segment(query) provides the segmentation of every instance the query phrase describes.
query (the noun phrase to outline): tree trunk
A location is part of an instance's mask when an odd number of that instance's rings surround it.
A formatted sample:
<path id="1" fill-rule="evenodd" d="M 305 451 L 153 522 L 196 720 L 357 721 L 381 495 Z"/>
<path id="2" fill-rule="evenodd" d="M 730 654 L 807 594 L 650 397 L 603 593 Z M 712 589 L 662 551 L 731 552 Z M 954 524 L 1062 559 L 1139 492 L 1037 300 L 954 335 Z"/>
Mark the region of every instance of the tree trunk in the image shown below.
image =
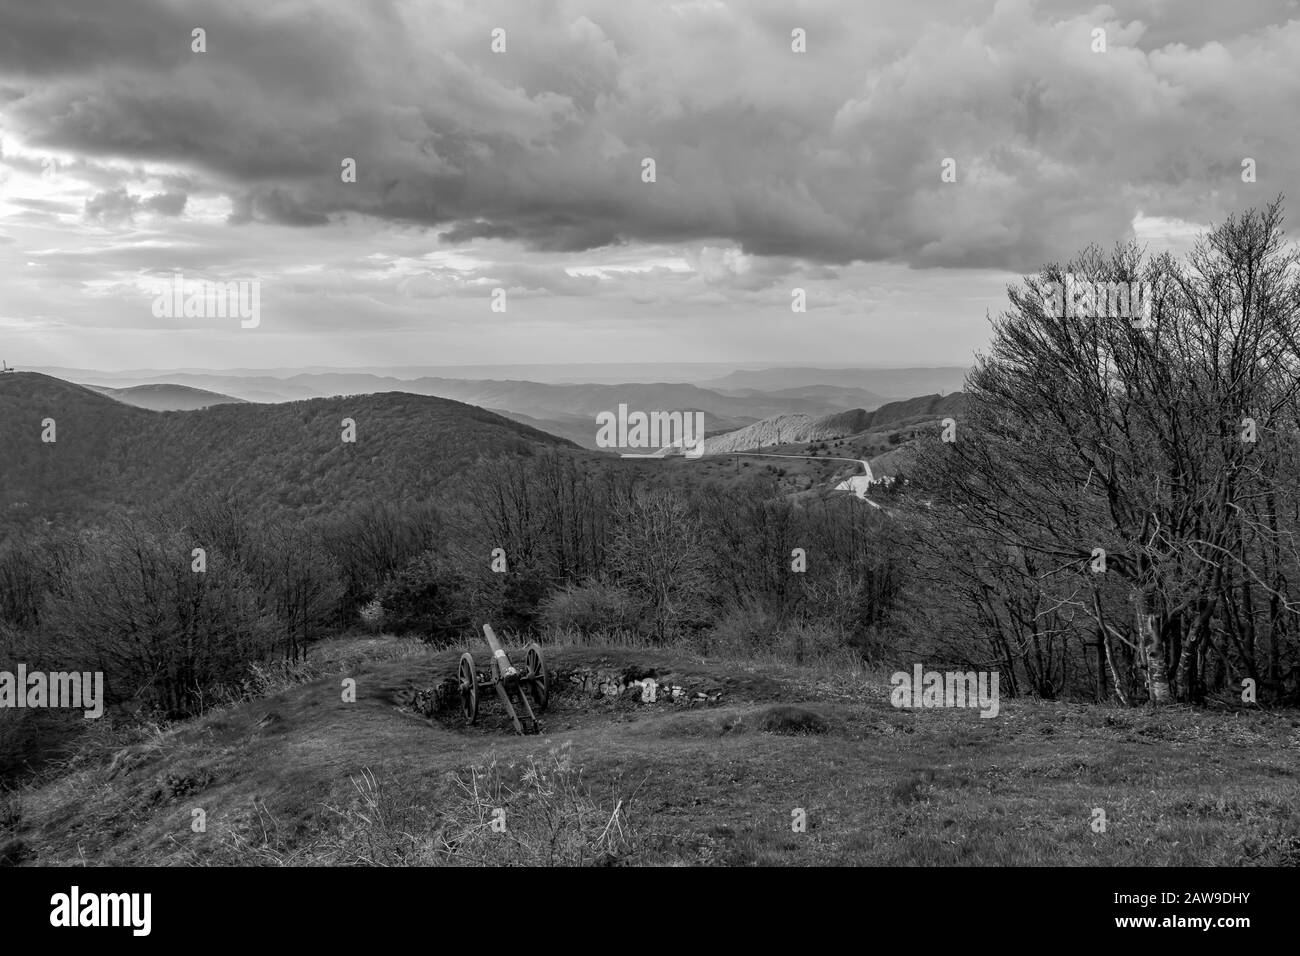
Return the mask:
<path id="1" fill-rule="evenodd" d="M 1096 700 L 1099 704 L 1107 698 L 1107 687 L 1106 674 L 1107 660 L 1104 629 L 1098 628 L 1096 636 L 1096 664 L 1097 668 L 1096 675 Z"/>
<path id="2" fill-rule="evenodd" d="M 1170 697 L 1170 690 L 1161 625 L 1158 610 L 1158 597 L 1154 590 L 1148 590 L 1143 592 L 1139 618 L 1139 632 L 1140 642 L 1145 654 L 1149 700 L 1151 704 L 1159 705 L 1167 703 Z"/>

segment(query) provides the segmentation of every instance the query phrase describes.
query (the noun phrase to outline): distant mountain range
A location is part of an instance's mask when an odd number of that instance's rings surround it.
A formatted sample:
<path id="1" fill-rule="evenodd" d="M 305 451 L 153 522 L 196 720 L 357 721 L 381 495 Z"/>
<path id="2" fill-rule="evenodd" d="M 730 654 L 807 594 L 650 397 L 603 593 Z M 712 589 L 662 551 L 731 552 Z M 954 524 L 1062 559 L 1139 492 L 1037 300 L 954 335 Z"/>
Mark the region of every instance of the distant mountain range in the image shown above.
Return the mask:
<path id="1" fill-rule="evenodd" d="M 675 399 L 693 399 L 730 412 L 742 401 L 753 410 L 792 401 L 811 403 L 817 413 L 782 411 L 707 439 L 704 462 L 686 463 L 685 481 L 736 473 L 728 452 L 775 448 L 800 456 L 817 442 L 819 456 L 871 459 L 886 474 L 907 466 L 910 442 L 934 419 L 963 411 L 964 394 L 930 395 L 868 408 L 822 411 L 826 404 L 815 397 L 729 397 L 693 386 L 666 384 L 551 386 L 513 382 L 457 383 L 448 386 L 484 401 L 517 400 L 530 394 L 560 418 L 549 420 L 514 411 L 493 411 L 460 401 L 397 391 L 262 404 L 177 384 L 122 388 L 84 387 L 34 372 L 0 375 L 0 532 L 38 518 L 63 522 L 92 520 L 116 509 L 146 509 L 214 494 L 234 494 L 259 512 L 307 516 L 331 512 L 364 501 L 438 500 L 457 493 L 459 477 L 476 462 L 502 454 L 527 456 L 545 449 L 564 449 L 595 462 L 596 456 L 579 448 L 594 436 L 594 419 L 567 409 L 607 403 L 668 405 Z M 781 473 L 804 474 L 802 488 L 830 480 L 823 463 L 791 461 Z M 356 443 L 342 441 L 343 420 L 355 421 Z M 55 442 L 41 441 L 48 420 L 54 420 Z M 156 411 L 142 405 L 171 406 L 189 403 L 192 409 Z M 363 383 L 328 377 L 329 386 L 355 387 Z"/>
<path id="2" fill-rule="evenodd" d="M 427 377 L 408 379 L 362 373 L 312 373 L 281 377 L 174 373 L 173 383 L 255 402 L 274 403 L 312 398 L 397 391 L 446 398 L 490 408 L 498 408 L 542 419 L 582 416 L 593 420 L 598 412 L 615 410 L 620 403 L 642 410 L 700 410 L 718 421 L 717 427 L 733 427 L 775 414 L 795 412 L 822 414 L 842 408 L 839 401 L 814 395 L 771 395 L 754 389 L 740 397 L 685 383 L 551 384 L 520 380 L 470 380 Z"/>
<path id="3" fill-rule="evenodd" d="M 961 389 L 967 366 L 911 367 L 748 365 L 734 363 L 623 363 L 462 365 L 452 366 L 370 366 L 347 368 L 314 366 L 310 367 L 220 370 L 197 368 L 109 371 L 55 367 L 25 368 L 67 380 L 121 386 L 165 382 L 189 382 L 187 376 L 238 378 L 288 379 L 303 374 L 361 374 L 400 379 L 437 378 L 464 380 L 527 381 L 550 384 L 617 384 L 625 382 L 683 383 L 724 390 L 752 387 L 767 391 L 810 385 L 832 385 L 864 389 L 894 398 L 931 392 L 944 392 Z"/>
<path id="4" fill-rule="evenodd" d="M 75 373 L 87 386 L 126 403 L 157 410 L 187 410 L 234 402 L 279 403 L 323 397 L 400 392 L 444 398 L 479 406 L 594 450 L 597 414 L 626 405 L 629 411 L 702 411 L 707 435 L 736 431 L 762 421 L 787 417 L 786 428 L 856 409 L 872 411 L 902 396 L 958 390 L 964 384 L 965 368 L 870 369 L 866 368 L 789 368 L 736 370 L 700 383 L 676 381 L 632 382 L 542 382 L 522 379 L 466 378 L 422 375 L 403 377 L 420 369 L 370 370 L 238 370 L 224 373 L 194 370 L 165 373 Z M 599 378 L 599 365 L 548 368 L 548 374 L 583 372 Z M 695 371 L 712 374 L 719 366 L 698 366 Z"/>
<path id="5" fill-rule="evenodd" d="M 304 373 L 283 378 L 175 373 L 177 382 L 120 389 L 101 385 L 87 386 L 136 405 L 137 388 L 159 389 L 172 402 L 143 406 L 164 409 L 207 406 L 221 399 L 274 404 L 322 397 L 399 392 L 445 398 L 493 410 L 595 449 L 595 415 L 626 405 L 629 410 L 704 412 L 707 433 L 733 430 L 762 419 L 781 414 L 827 415 L 858 405 L 878 406 L 882 397 L 864 390 L 822 386 L 798 387 L 774 393 L 749 388 L 732 395 L 686 383 L 550 384 L 518 380 L 468 380 L 426 377 L 411 379 L 347 373 Z M 189 405 L 181 404 L 184 394 L 192 396 Z M 199 401 L 201 394 L 215 398 Z"/>
<path id="6" fill-rule="evenodd" d="M 846 408 L 868 407 L 873 408 L 887 401 L 888 397 L 867 389 L 832 385 L 810 385 L 771 390 L 765 390 L 753 388 L 735 389 L 726 389 L 719 387 L 712 389 L 726 395 L 739 398 L 752 398 L 758 396 L 764 396 L 773 399 L 798 399 L 820 401 Z"/>
<path id="7" fill-rule="evenodd" d="M 756 389 L 768 392 L 802 388 L 834 386 L 851 389 L 864 389 L 892 399 L 931 393 L 946 393 L 963 389 L 968 368 L 960 367 L 901 368 L 810 368 L 797 367 L 739 370 L 717 378 L 699 382 L 704 387 L 725 391 L 741 389 Z"/>
<path id="8" fill-rule="evenodd" d="M 221 404 L 243 403 L 242 399 L 182 385 L 160 383 L 119 388 L 91 385 L 85 387 L 133 406 L 158 411 L 194 410 Z"/>

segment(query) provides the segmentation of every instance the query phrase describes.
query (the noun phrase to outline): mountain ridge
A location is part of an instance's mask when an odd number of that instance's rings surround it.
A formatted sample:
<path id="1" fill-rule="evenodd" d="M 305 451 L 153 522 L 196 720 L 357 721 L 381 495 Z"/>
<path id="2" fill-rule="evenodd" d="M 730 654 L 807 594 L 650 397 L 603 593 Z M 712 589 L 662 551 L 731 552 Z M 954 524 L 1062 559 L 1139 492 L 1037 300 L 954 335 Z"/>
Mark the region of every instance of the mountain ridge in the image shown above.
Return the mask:
<path id="1" fill-rule="evenodd" d="M 872 411 L 856 409 L 816 417 L 804 415 L 782 415 L 763 420 L 729 433 L 708 438 L 705 442 L 704 455 L 723 454 L 796 443 L 809 443 L 839 439 L 859 434 L 868 430 L 919 418 L 933 418 L 963 412 L 965 404 L 965 393 L 956 392 L 945 396 L 935 394 L 888 403 Z"/>
<path id="2" fill-rule="evenodd" d="M 311 516 L 367 500 L 410 500 L 439 494 L 445 483 L 484 457 L 505 453 L 526 455 L 549 448 L 579 451 L 576 444 L 469 404 L 400 392 L 265 405 L 240 402 L 187 411 L 151 411 L 126 404 L 80 385 L 31 372 L 0 376 L 0 529 L 35 519 L 90 519 L 120 508 L 138 509 L 171 499 L 183 500 L 224 493 L 249 499 L 265 511 Z M 355 422 L 356 442 L 343 441 L 345 418 Z"/>
<path id="3" fill-rule="evenodd" d="M 156 411 L 172 411 L 195 410 L 219 404 L 243 403 L 247 400 L 202 389 L 171 383 L 151 383 L 121 388 L 86 384 L 82 386 L 130 405 Z"/>

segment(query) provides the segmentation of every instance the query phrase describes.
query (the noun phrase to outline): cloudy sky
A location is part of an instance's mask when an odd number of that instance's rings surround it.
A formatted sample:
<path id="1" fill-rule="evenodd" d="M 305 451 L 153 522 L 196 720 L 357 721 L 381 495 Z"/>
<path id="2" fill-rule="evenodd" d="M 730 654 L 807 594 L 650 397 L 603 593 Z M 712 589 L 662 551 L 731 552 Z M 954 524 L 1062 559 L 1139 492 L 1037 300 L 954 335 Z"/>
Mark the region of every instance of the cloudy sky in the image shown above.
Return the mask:
<path id="1" fill-rule="evenodd" d="M 1093 6 L 1033 0 L 665 2 L 661 0 L 219 0 L 0 0 L 0 355 L 14 364 L 104 368 L 334 366 L 541 362 L 964 363 L 983 345 L 1008 283 L 1086 245 L 1137 237 L 1154 249 L 1182 250 L 1206 224 L 1300 184 L 1300 8 L 1294 0 L 1187 3 L 1147 0 Z M 261 324 L 253 330 L 227 318 L 155 318 L 156 282 L 179 272 L 188 280 L 260 282 Z M 1241 182 L 1242 158 L 1257 160 L 1257 183 Z M 792 289 L 806 289 L 807 313 L 791 313 Z M 957 182 L 940 181 L 944 158 L 955 159 Z M 490 310 L 494 288 L 506 289 L 506 312 Z M 356 183 L 341 181 L 346 158 L 356 160 Z M 805 31 L 807 52 L 792 51 L 793 30 Z M 644 159 L 654 159 L 656 182 L 643 182 Z M 195 28 L 205 30 L 206 52 L 193 51 Z M 505 52 L 493 52 L 493 30 L 504 30 Z"/>

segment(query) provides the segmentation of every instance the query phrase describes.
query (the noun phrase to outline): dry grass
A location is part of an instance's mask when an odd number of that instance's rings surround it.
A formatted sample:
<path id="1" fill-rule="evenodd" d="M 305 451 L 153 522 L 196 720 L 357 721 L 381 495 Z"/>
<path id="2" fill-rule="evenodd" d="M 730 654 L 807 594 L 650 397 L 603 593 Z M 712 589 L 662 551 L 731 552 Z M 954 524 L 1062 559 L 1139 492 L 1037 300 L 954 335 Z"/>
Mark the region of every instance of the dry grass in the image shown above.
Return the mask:
<path id="1" fill-rule="evenodd" d="M 112 729 L 64 773 L 24 790 L 13 836 L 29 863 L 345 865 L 621 864 L 1152 865 L 1293 865 L 1300 861 L 1299 769 L 1292 757 L 1300 743 L 1300 718 L 1295 713 L 1176 708 L 1157 711 L 1008 699 L 993 720 L 962 710 L 893 709 L 886 675 L 838 675 L 818 667 L 729 663 L 667 648 L 548 647 L 551 667 L 644 667 L 724 689 L 719 705 L 639 704 L 557 691 L 540 737 L 515 737 L 495 700 L 486 701 L 476 726 L 425 721 L 402 709 L 410 694 L 453 673 L 460 648 L 404 654 L 347 671 L 357 682 L 357 702 L 342 702 L 337 673 L 212 712 L 187 723 L 114 738 Z M 189 822 L 195 808 L 206 810 L 207 833 L 193 833 Z M 806 810 L 808 831 L 792 832 L 791 811 Z M 1106 832 L 1091 830 L 1093 808 L 1106 810 Z M 496 809 L 503 809 L 506 830 L 492 829 Z"/>
<path id="2" fill-rule="evenodd" d="M 345 802 L 325 804 L 331 823 L 321 835 L 296 846 L 281 840 L 281 828 L 264 806 L 255 806 L 258 824 L 251 833 L 227 832 L 221 845 L 195 863 L 212 863 L 314 866 L 566 866 L 614 865 L 634 859 L 643 839 L 629 813 L 633 795 L 612 793 L 604 804 L 586 786 L 567 746 L 560 746 L 539 757 L 530 755 L 521 766 L 493 760 L 450 776 L 451 787 L 441 800 L 431 800 L 426 791 L 398 778 L 382 779 L 367 767 L 348 779 L 352 789 Z"/>
<path id="3" fill-rule="evenodd" d="M 449 860 L 462 865 L 507 866 L 517 865 L 568 866 L 613 865 L 636 857 L 642 837 L 629 812 L 635 793 L 620 794 L 612 788 L 606 800 L 598 800 L 583 779 L 583 771 L 574 765 L 570 746 L 564 745 L 541 757 L 529 756 L 522 765 L 504 766 L 496 759 L 455 778 L 458 797 L 446 814 L 440 834 Z"/>

